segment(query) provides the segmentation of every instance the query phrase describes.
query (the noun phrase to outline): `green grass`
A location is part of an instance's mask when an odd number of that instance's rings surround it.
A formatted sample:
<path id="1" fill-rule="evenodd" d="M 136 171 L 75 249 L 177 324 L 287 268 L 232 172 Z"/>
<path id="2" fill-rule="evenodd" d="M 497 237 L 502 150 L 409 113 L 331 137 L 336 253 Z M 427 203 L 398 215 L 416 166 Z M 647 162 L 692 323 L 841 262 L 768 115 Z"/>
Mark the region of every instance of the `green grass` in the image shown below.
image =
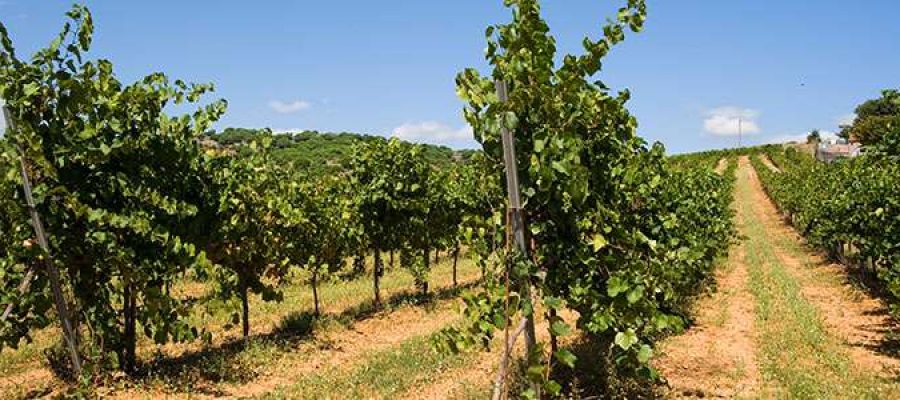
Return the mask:
<path id="1" fill-rule="evenodd" d="M 214 339 L 210 345 L 199 341 L 182 344 L 171 344 L 159 348 L 143 337 L 139 342 L 139 357 L 145 364 L 143 375 L 135 384 L 179 392 L 192 392 L 195 384 L 244 383 L 254 379 L 263 369 L 277 367 L 275 363 L 288 352 L 294 351 L 297 344 L 310 338 L 313 332 L 322 333 L 347 328 L 357 321 L 371 317 L 377 312 L 387 312 L 410 305 L 430 307 L 435 303 L 419 298 L 412 276 L 406 270 L 396 267 L 386 271 L 381 281 L 383 308 L 376 310 L 372 305 L 373 296 L 371 276 L 367 274 L 348 281 L 338 279 L 320 284 L 319 293 L 323 315 L 317 318 L 313 317 L 313 303 L 311 290 L 302 274 L 297 274 L 283 288 L 284 302 L 265 303 L 257 296 L 251 296 L 251 345 L 245 349 L 240 339 L 239 327 L 228 327 L 228 320 L 236 304 L 227 304 L 220 301 L 199 301 L 189 321 L 199 328 L 213 333 Z M 6 376 L 42 367 L 44 363 L 43 351 L 53 346 L 58 337 L 58 328 L 51 327 L 35 333 L 35 343 L 24 344 L 17 349 L 5 348 L 0 355 L 0 374 Z M 430 275 L 432 294 L 438 299 L 453 297 L 459 293 L 452 288 L 452 260 L 443 256 Z M 479 268 L 470 260 L 460 256 L 458 267 L 458 277 L 461 291 L 480 276 Z M 209 288 L 199 282 L 187 281 L 172 289 L 176 293 L 185 293 L 197 298 L 205 298 Z M 35 386 L 53 384 L 53 382 L 35 382 Z M 11 388 L 0 388 L 0 394 Z"/>
<path id="2" fill-rule="evenodd" d="M 306 276 L 302 272 L 295 274 L 283 288 L 284 302 L 264 302 L 257 296 L 251 296 L 250 319 L 252 332 L 266 332 L 275 328 L 287 318 L 306 312 L 313 312 L 313 300 L 311 287 L 306 284 Z M 320 283 L 319 292 L 320 305 L 325 314 L 340 314 L 358 316 L 374 312 L 371 306 L 374 298 L 371 275 L 367 273 L 354 280 L 336 280 Z M 397 297 L 414 300 L 415 290 L 414 280 L 410 273 L 398 266 L 387 270 L 380 282 L 382 299 L 394 298 L 394 302 L 384 301 L 388 309 L 401 303 Z M 226 304 L 220 301 L 212 301 L 197 310 L 191 317 L 192 325 L 206 327 L 214 332 L 224 333 L 230 315 L 238 310 L 239 305 L 236 300 Z M 430 285 L 436 290 L 452 286 L 452 260 L 443 256 L 433 268 L 430 275 Z M 480 272 L 473 262 L 461 256 L 458 267 L 458 277 L 460 282 L 470 282 L 478 277 Z M 239 333 L 237 329 L 231 329 L 231 335 Z"/>
<path id="3" fill-rule="evenodd" d="M 804 399 L 842 399 L 887 398 L 886 392 L 892 389 L 889 382 L 885 382 L 856 370 L 841 342 L 827 331 L 817 308 L 803 297 L 801 284 L 779 259 L 776 250 L 799 252 L 800 248 L 783 248 L 779 246 L 783 241 L 766 228 L 760 218 L 749 218 L 745 221 L 747 262 L 750 276 L 750 288 L 756 300 L 758 340 L 761 367 L 765 378 L 780 397 Z M 744 215 L 752 215 L 753 199 L 752 188 L 746 174 L 741 173 L 737 187 L 737 201 Z M 800 252 L 791 256 L 801 256 Z"/>
<path id="4" fill-rule="evenodd" d="M 394 398 L 429 383 L 433 379 L 451 370 L 463 367 L 473 357 L 473 353 L 451 354 L 435 351 L 431 344 L 435 335 L 412 338 L 395 347 L 375 353 L 363 363 L 351 369 L 333 368 L 321 373 L 301 377 L 291 385 L 264 396 L 265 399 L 377 399 Z"/>
<path id="5" fill-rule="evenodd" d="M 21 343 L 18 349 L 4 348 L 0 354 L 0 376 L 5 376 L 19 372 L 21 372 L 22 366 L 35 365 L 39 364 L 43 358 L 43 351 L 51 345 L 53 341 L 61 337 L 61 329 L 54 324 L 49 327 L 36 332 L 31 343 Z"/>
<path id="6" fill-rule="evenodd" d="M 490 398 L 492 394 L 492 385 L 474 385 L 465 381 L 460 387 L 452 392 L 449 396 L 450 399 L 457 400 L 480 400 Z"/>

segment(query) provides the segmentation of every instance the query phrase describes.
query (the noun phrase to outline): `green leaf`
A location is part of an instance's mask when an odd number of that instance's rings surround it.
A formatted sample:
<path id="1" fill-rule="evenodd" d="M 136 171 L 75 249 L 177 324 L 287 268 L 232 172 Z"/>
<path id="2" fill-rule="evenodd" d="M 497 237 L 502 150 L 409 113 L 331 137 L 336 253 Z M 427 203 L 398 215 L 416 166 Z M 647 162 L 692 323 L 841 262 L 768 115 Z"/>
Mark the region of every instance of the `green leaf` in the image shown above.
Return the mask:
<path id="1" fill-rule="evenodd" d="M 562 386 L 557 382 L 553 380 L 548 380 L 550 381 L 545 382 L 543 386 L 545 390 L 549 395 L 554 396 L 558 396 L 562 390 Z"/>
<path id="2" fill-rule="evenodd" d="M 556 359 L 562 363 L 570 368 L 574 368 L 577 357 L 570 351 L 566 349 L 559 349 L 554 355 Z"/>
<path id="3" fill-rule="evenodd" d="M 593 249 L 595 252 L 600 250 L 607 246 L 609 244 L 608 243 L 606 239 L 602 234 L 597 233 L 593 235 L 592 242 Z"/>
<path id="4" fill-rule="evenodd" d="M 561 320 L 555 321 L 551 324 L 551 331 L 555 336 L 562 337 L 568 336 L 572 333 L 572 329 L 568 324 Z"/>
<path id="5" fill-rule="evenodd" d="M 652 350 L 650 346 L 645 344 L 641 346 L 641 347 L 637 354 L 637 358 L 640 363 L 644 364 L 648 363 L 652 355 Z"/>
<path id="6" fill-rule="evenodd" d="M 535 364 L 537 365 L 532 365 L 527 368 L 526 374 L 529 379 L 533 381 L 539 381 L 543 379 L 545 368 L 540 364 Z"/>
<path id="7" fill-rule="evenodd" d="M 551 309 L 556 310 L 560 310 L 563 306 L 564 302 L 561 298 L 557 297 L 547 296 L 549 297 L 544 297 L 543 302 L 545 306 Z"/>
<path id="8" fill-rule="evenodd" d="M 638 285 L 628 292 L 627 299 L 630 304 L 634 304 L 642 298 L 644 294 L 644 288 L 642 285 Z"/>
<path id="9" fill-rule="evenodd" d="M 39 85 L 35 83 L 29 83 L 24 86 L 23 90 L 26 97 L 30 97 L 37 93 L 40 89 Z"/>
<path id="10" fill-rule="evenodd" d="M 628 350 L 639 341 L 635 333 L 632 329 L 628 329 L 628 330 L 617 333 L 614 339 L 614 343 L 624 350 Z"/>
<path id="11" fill-rule="evenodd" d="M 97 131 L 91 127 L 86 127 L 80 132 L 79 133 L 79 138 L 85 140 L 92 138 L 97 135 Z"/>
<path id="12" fill-rule="evenodd" d="M 615 297 L 629 289 L 628 283 L 622 279 L 618 277 L 611 277 L 607 282 L 607 294 L 611 297 Z"/>

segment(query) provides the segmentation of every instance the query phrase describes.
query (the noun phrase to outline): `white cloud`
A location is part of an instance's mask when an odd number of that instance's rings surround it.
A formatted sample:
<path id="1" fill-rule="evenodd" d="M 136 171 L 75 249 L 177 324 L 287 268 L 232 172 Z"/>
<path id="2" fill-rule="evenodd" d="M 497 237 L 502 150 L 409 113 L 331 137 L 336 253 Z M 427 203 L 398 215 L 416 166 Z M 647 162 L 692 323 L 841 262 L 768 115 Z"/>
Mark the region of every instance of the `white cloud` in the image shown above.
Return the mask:
<path id="1" fill-rule="evenodd" d="M 805 143 L 809 132 L 805 133 L 797 134 L 788 134 L 774 137 L 765 141 L 766 144 L 778 144 L 792 142 Z M 826 142 L 830 142 L 838 139 L 837 133 L 832 131 L 824 130 L 819 130 L 822 141 Z"/>
<path id="2" fill-rule="evenodd" d="M 729 106 L 712 109 L 706 112 L 706 118 L 704 121 L 704 128 L 706 132 L 719 136 L 737 136 L 741 131 L 744 134 L 751 134 L 760 133 L 760 128 L 756 121 L 760 113 L 756 110 Z"/>
<path id="3" fill-rule="evenodd" d="M 426 121 L 414 123 L 406 123 L 392 130 L 391 136 L 399 138 L 407 141 L 448 145 L 456 147 L 471 147 L 475 145 L 473 137 L 473 129 L 469 126 L 465 126 L 458 128 L 454 128 L 448 125 L 434 121 Z"/>
<path id="4" fill-rule="evenodd" d="M 842 126 L 848 125 L 852 125 L 856 117 L 856 113 L 850 113 L 852 114 L 847 114 L 839 117 L 836 121 L 839 127 Z"/>
<path id="5" fill-rule="evenodd" d="M 306 131 L 306 129 L 298 128 L 270 128 L 273 134 L 284 134 L 297 133 Z"/>
<path id="6" fill-rule="evenodd" d="M 285 114 L 295 113 L 301 111 L 305 110 L 311 107 L 311 103 L 301 100 L 297 100 L 285 102 L 278 100 L 271 100 L 268 104 L 271 109 L 278 113 Z"/>

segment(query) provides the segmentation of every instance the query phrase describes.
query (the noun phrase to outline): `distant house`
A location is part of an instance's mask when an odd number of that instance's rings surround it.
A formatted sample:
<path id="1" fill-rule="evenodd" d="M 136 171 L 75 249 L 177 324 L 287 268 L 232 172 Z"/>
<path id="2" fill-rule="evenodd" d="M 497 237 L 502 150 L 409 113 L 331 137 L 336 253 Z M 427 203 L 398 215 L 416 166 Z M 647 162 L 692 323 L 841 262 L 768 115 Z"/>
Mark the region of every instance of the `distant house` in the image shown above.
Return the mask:
<path id="1" fill-rule="evenodd" d="M 858 143 L 842 143 L 838 142 L 833 144 L 829 143 L 820 143 L 816 150 L 816 159 L 817 159 L 823 162 L 829 163 L 841 158 L 853 158 L 859 156 L 862 152 L 862 146 Z"/>

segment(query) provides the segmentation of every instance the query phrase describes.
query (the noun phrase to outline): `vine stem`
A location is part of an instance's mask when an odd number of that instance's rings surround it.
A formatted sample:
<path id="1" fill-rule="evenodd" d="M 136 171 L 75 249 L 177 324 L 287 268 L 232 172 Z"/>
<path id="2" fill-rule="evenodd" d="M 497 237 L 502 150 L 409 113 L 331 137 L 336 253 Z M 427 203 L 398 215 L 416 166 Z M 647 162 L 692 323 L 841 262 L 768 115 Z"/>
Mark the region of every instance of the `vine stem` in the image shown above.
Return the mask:
<path id="1" fill-rule="evenodd" d="M 19 285 L 17 289 L 19 296 L 23 296 L 30 286 L 34 273 L 34 268 L 29 268 L 23 280 Z M 14 304 L 12 302 L 7 305 L 2 315 L 0 315 L 0 323 L 6 320 L 12 312 Z"/>
<path id="2" fill-rule="evenodd" d="M 525 331 L 528 324 L 528 318 L 523 318 L 511 337 L 507 333 L 507 339 L 505 345 L 504 353 L 502 354 L 501 361 L 493 386 L 493 391 L 492 400 L 500 400 L 505 392 L 504 388 L 506 384 L 506 379 L 509 361 L 514 345 L 518 337 Z"/>

